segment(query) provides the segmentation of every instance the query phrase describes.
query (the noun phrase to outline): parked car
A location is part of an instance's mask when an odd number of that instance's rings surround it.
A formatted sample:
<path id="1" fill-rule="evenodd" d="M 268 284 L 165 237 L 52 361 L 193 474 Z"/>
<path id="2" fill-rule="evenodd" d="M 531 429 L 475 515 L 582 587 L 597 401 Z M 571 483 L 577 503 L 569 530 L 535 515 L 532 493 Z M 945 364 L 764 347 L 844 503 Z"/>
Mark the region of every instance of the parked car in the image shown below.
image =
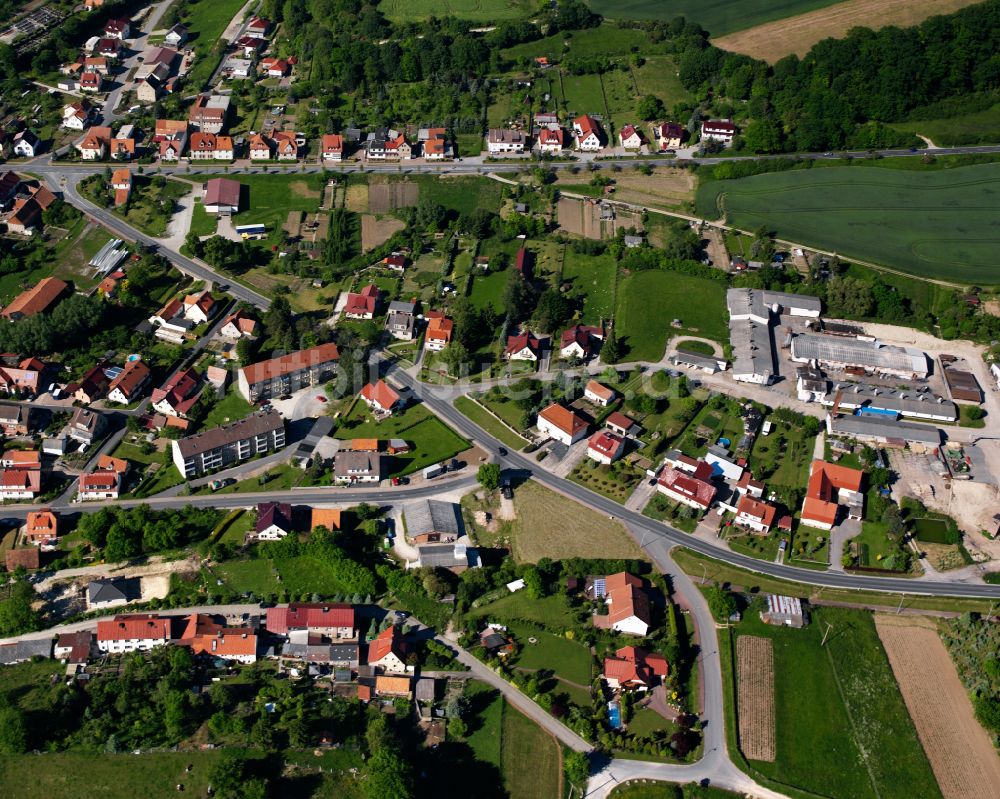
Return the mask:
<path id="1" fill-rule="evenodd" d="M 503 498 L 508 500 L 512 499 L 512 490 L 508 479 L 504 479 L 501 483 L 501 494 Z"/>

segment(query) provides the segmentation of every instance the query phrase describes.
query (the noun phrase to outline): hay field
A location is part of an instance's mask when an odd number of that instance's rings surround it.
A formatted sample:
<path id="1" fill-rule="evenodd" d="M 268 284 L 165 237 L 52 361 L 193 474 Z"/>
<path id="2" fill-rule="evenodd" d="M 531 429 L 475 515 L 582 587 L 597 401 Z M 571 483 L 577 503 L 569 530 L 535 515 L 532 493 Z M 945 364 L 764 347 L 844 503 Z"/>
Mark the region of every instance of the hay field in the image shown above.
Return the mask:
<path id="1" fill-rule="evenodd" d="M 668 0 L 588 0 L 592 9 L 606 17 L 620 19 L 652 19 L 671 20 L 679 15 L 699 24 L 714 35 L 721 35 L 806 12 L 829 5 L 837 0 Z"/>
<path id="2" fill-rule="evenodd" d="M 741 750 L 748 759 L 773 762 L 776 754 L 773 650 L 772 639 L 755 636 L 743 635 L 736 640 L 737 660 L 737 697 L 739 738 Z"/>
<path id="3" fill-rule="evenodd" d="M 930 16 L 951 13 L 981 0 L 847 0 L 837 4 L 791 17 L 770 22 L 714 39 L 713 44 L 722 49 L 743 54 L 773 63 L 790 54 L 803 56 L 818 42 L 827 38 L 841 38 L 853 27 L 881 28 L 890 25 L 906 27 L 918 24 Z"/>
<path id="4" fill-rule="evenodd" d="M 518 562 L 535 562 L 544 557 L 556 559 L 577 557 L 586 558 L 645 558 L 645 556 L 620 523 L 581 505 L 532 481 L 515 487 L 513 501 L 517 518 L 511 523 L 510 544 L 513 555 Z"/>
<path id="5" fill-rule="evenodd" d="M 996 799 L 1000 790 L 1000 760 L 987 734 L 976 720 L 971 703 L 932 621 L 926 619 L 876 614 L 875 624 L 905 702 L 942 793 L 945 799 Z"/>
<path id="6" fill-rule="evenodd" d="M 494 23 L 498 21 L 521 18 L 532 10 L 533 4 L 524 0 L 444 0 L 440 2 L 428 0 L 380 0 L 379 9 L 385 16 L 394 21 L 401 22 L 426 19 L 432 15 L 440 18 L 451 16 L 461 19 Z"/>
<path id="7" fill-rule="evenodd" d="M 396 232 L 403 229 L 405 225 L 402 221 L 393 217 L 377 217 L 371 214 L 363 214 L 361 218 L 361 240 L 362 252 L 367 252 L 385 242 Z"/>

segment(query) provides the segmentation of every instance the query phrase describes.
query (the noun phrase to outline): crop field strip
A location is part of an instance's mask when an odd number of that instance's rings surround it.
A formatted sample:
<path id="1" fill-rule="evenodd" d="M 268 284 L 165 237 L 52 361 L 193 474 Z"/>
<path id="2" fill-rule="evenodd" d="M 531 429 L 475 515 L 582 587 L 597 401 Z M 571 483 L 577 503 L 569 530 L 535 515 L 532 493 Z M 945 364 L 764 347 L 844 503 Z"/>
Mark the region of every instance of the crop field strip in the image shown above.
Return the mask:
<path id="1" fill-rule="evenodd" d="M 945 799 L 996 799 L 1000 790 L 1000 760 L 986 733 L 976 720 L 971 703 L 958 677 L 954 666 L 932 622 L 924 619 L 875 615 L 875 625 L 919 737 Z"/>
<path id="2" fill-rule="evenodd" d="M 747 759 L 773 762 L 776 754 L 773 651 L 772 640 L 758 636 L 742 635 L 736 640 L 738 678 L 737 682 L 739 738 L 741 748 Z"/>
<path id="3" fill-rule="evenodd" d="M 709 181 L 698 188 L 697 201 L 698 212 L 707 218 L 723 213 L 730 225 L 751 230 L 763 224 L 784 239 L 904 271 L 917 276 L 988 285 L 1000 283 L 995 251 L 1000 242 L 997 196 L 1000 185 L 1000 164 L 982 164 L 931 172 L 915 172 L 854 167 L 839 167 L 772 173 L 730 181 Z"/>
<path id="4" fill-rule="evenodd" d="M 790 54 L 802 57 L 818 42 L 827 38 L 841 38 L 853 27 L 877 28 L 891 25 L 902 27 L 917 25 L 930 16 L 948 14 L 981 0 L 849 0 L 786 18 L 772 21 L 714 39 L 713 44 L 722 49 L 746 55 L 773 63 Z"/>

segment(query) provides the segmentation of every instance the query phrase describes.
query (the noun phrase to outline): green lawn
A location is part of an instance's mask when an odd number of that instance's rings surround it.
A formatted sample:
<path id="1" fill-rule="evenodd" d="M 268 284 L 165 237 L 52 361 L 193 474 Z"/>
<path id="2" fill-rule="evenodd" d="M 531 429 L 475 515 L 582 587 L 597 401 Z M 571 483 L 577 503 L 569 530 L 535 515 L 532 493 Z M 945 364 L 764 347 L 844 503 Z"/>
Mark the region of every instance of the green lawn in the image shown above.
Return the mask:
<path id="1" fill-rule="evenodd" d="M 806 435 L 802 429 L 775 422 L 769 436 L 758 435 L 748 461 L 748 465 L 757 479 L 780 486 L 803 487 L 807 482 L 815 444 L 815 437 Z"/>
<path id="2" fill-rule="evenodd" d="M 463 396 L 456 399 L 454 405 L 460 412 L 492 436 L 508 447 L 514 449 L 520 449 L 527 444 L 527 440 L 511 432 L 509 428 L 499 422 L 472 399 Z"/>
<path id="3" fill-rule="evenodd" d="M 570 115 L 584 114 L 605 116 L 605 105 L 602 89 L 601 76 L 597 74 L 587 74 L 583 75 L 565 75 L 562 79 L 563 94 L 567 110 Z"/>
<path id="4" fill-rule="evenodd" d="M 0 757 L 0 793 L 8 797 L 20 799 L 90 799 L 96 795 L 106 799 L 134 799 L 137 795 L 149 799 L 165 799 L 178 796 L 177 784 L 185 785 L 185 794 L 202 796 L 206 794 L 211 768 L 225 753 L 220 750 L 151 753 L 135 756 L 130 754 L 68 753 Z M 189 772 L 185 771 L 189 763 L 195 767 Z"/>
<path id="5" fill-rule="evenodd" d="M 633 69 L 640 96 L 652 94 L 658 97 L 669 111 L 675 104 L 688 100 L 690 96 L 681 83 L 677 73 L 676 62 L 672 56 L 653 56 L 645 59 L 645 63 L 640 67 Z M 649 131 L 644 129 L 644 133 L 648 136 Z"/>
<path id="6" fill-rule="evenodd" d="M 481 618 L 487 621 L 497 621 L 502 622 L 519 620 L 552 626 L 557 629 L 563 627 L 571 627 L 576 622 L 563 595 L 554 595 L 540 599 L 533 599 L 524 591 L 517 591 L 485 605 L 473 609 L 468 613 L 472 617 Z"/>
<path id="7" fill-rule="evenodd" d="M 216 232 L 218 220 L 217 216 L 206 212 L 201 202 L 195 202 L 193 208 L 191 222 L 188 232 L 197 234 L 199 237 L 204 236 L 211 236 Z"/>
<path id="8" fill-rule="evenodd" d="M 122 458 L 144 466 L 154 463 L 162 463 L 162 453 L 157 450 L 147 454 L 138 446 L 123 440 L 111 454 L 115 457 Z"/>
<path id="9" fill-rule="evenodd" d="M 185 46 L 194 47 L 198 57 L 186 78 L 187 84 L 197 90 L 205 84 L 220 61 L 222 53 L 220 37 L 234 17 L 244 4 L 243 0 L 201 0 L 186 6 L 182 18 L 189 31 L 189 43 Z"/>
<path id="10" fill-rule="evenodd" d="M 546 669 L 576 685 L 589 686 L 591 679 L 591 656 L 588 648 L 580 643 L 538 628 L 526 625 L 512 623 L 507 625 L 509 630 L 518 642 L 519 652 L 511 664 L 519 668 L 534 670 Z M 529 638 L 535 638 L 537 643 L 530 643 Z"/>
<path id="11" fill-rule="evenodd" d="M 933 171 L 913 171 L 857 167 L 835 167 L 764 174 L 731 181 L 710 181 L 698 187 L 697 204 L 700 215 L 715 218 L 723 211 L 728 222 L 744 229 L 755 229 L 762 225 L 777 232 L 780 237 L 851 257 L 878 263 L 921 277 L 941 278 L 985 285 L 1000 283 L 1000 270 L 993 255 L 1000 238 L 995 231 L 995 195 L 1000 187 L 1000 164 L 988 163 Z M 912 203 L 915 196 L 922 198 L 919 204 Z"/>
<path id="12" fill-rule="evenodd" d="M 571 283 L 571 291 L 584 295 L 579 322 L 588 325 L 596 325 L 609 319 L 614 311 L 615 288 L 617 273 L 617 266 L 611 255 L 593 256 L 578 254 L 567 248 L 561 279 L 563 283 Z"/>
<path id="13" fill-rule="evenodd" d="M 501 730 L 504 700 L 499 691 L 477 681 L 471 680 L 466 683 L 464 693 L 475 713 L 468 724 L 470 732 L 466 739 L 477 760 L 499 768 L 501 764 L 501 755 L 502 741 Z"/>
<path id="14" fill-rule="evenodd" d="M 883 568 L 881 561 L 896 552 L 897 548 L 887 537 L 887 526 L 880 521 L 874 521 L 864 520 L 862 524 L 862 533 L 850 541 L 860 548 L 860 565 L 876 568 Z"/>
<path id="15" fill-rule="evenodd" d="M 472 303 L 475 307 L 481 309 L 491 305 L 498 313 L 502 311 L 504 294 L 510 274 L 508 270 L 490 272 L 484 275 L 475 275 L 472 280 L 471 290 L 469 296 Z"/>
<path id="16" fill-rule="evenodd" d="M 244 174 L 233 171 L 229 174 L 201 175 L 192 175 L 190 179 L 202 182 L 215 178 L 226 178 L 238 181 L 244 188 L 246 206 L 234 219 L 234 224 L 265 224 L 268 233 L 267 244 L 277 243 L 280 239 L 281 230 L 291 211 L 316 212 L 322 200 L 323 176 L 319 174 L 279 173 L 261 174 Z"/>
<path id="17" fill-rule="evenodd" d="M 358 402 L 352 411 L 332 434 L 336 438 L 377 438 L 381 439 L 404 438 L 413 448 L 411 452 L 394 456 L 390 476 L 405 475 L 450 458 L 469 447 L 469 442 L 462 438 L 421 404 L 411 404 L 402 412 L 397 413 L 381 422 L 376 422 L 368 412 L 363 403 Z"/>
<path id="18" fill-rule="evenodd" d="M 763 625 L 756 613 L 748 613 L 737 627 L 733 638 L 746 634 L 771 638 L 774 647 L 776 760 L 772 763 L 752 761 L 752 768 L 772 781 L 837 799 L 904 799 L 941 796 L 878 638 L 870 613 L 827 607 L 811 609 L 810 625 L 801 630 Z M 723 665 L 731 680 L 732 661 L 724 656 Z M 829 629 L 826 646 L 820 646 L 824 633 Z"/>
<path id="19" fill-rule="evenodd" d="M 430 175 L 420 175 L 407 178 L 412 182 L 416 182 L 420 187 L 420 200 L 425 200 L 433 205 L 440 205 L 446 209 L 466 213 L 479 209 L 496 212 L 500 205 L 503 187 L 500 183 L 484 177 L 438 177 Z"/>
<path id="20" fill-rule="evenodd" d="M 562 60 L 565 54 L 573 58 L 608 56 L 624 56 L 633 52 L 633 47 L 643 54 L 664 51 L 662 46 L 651 43 L 648 34 L 638 29 L 619 28 L 610 22 L 597 27 L 573 32 L 571 38 L 560 32 L 541 39 L 516 45 L 503 51 L 504 57 L 533 59 L 540 56 L 545 56 L 552 60 Z M 568 43 L 568 49 L 564 49 L 564 43 Z"/>
<path id="21" fill-rule="evenodd" d="M 994 143 L 1000 140 L 1000 103 L 983 110 L 941 119 L 893 123 L 890 127 L 905 132 L 928 137 L 938 146 L 955 146 Z"/>
<path id="22" fill-rule="evenodd" d="M 242 397 L 233 384 L 228 391 L 226 395 L 214 405 L 207 415 L 201 427 L 203 429 L 209 429 L 242 419 L 248 415 L 254 410 L 254 406 Z"/>
<path id="23" fill-rule="evenodd" d="M 284 590 L 293 594 L 312 593 L 328 596 L 344 592 L 336 581 L 332 568 L 312 558 L 301 556 L 288 559 L 262 559 L 228 561 L 217 566 L 213 571 L 225 584 L 228 588 L 237 593 L 249 592 L 259 596 L 274 594 Z"/>
<path id="24" fill-rule="evenodd" d="M 161 187 L 155 187 L 151 178 L 136 175 L 134 190 L 126 212 L 119 209 L 114 212 L 143 232 L 155 237 L 165 236 L 177 200 L 190 192 L 191 187 L 186 183 L 166 178 Z"/>
<path id="25" fill-rule="evenodd" d="M 623 345 L 623 361 L 657 361 L 663 356 L 668 337 L 675 335 L 692 334 L 720 341 L 728 340 L 728 318 L 725 302 L 725 283 L 671 271 L 648 270 L 634 273 L 622 279 L 619 283 L 615 329 L 619 343 Z M 681 320 L 681 328 L 672 328 L 674 318 Z"/>
<path id="26" fill-rule="evenodd" d="M 838 0 L 676 0 L 666 3 L 661 0 L 589 0 L 594 11 L 610 18 L 629 19 L 652 19 L 671 20 L 681 15 L 701 25 L 713 35 L 718 36 L 831 5 Z"/>
<path id="27" fill-rule="evenodd" d="M 515 708 L 506 705 L 503 712 L 501 767 L 505 786 L 509 795 L 518 799 L 552 799 L 559 796 L 561 759 L 559 748 L 554 739 Z"/>

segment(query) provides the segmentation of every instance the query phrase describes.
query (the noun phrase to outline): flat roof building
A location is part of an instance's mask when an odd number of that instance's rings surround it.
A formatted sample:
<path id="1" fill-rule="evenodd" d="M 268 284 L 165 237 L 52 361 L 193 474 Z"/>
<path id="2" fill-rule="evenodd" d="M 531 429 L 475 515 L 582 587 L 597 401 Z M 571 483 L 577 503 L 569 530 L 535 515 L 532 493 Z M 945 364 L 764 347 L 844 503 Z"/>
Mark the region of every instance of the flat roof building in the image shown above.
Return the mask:
<path id="1" fill-rule="evenodd" d="M 929 373 L 929 362 L 925 352 L 914 348 L 885 344 L 877 340 L 868 340 L 813 334 L 806 334 L 793 337 L 791 344 L 791 359 L 798 363 L 811 363 L 835 370 L 862 369 L 868 373 L 911 379 L 925 379 Z"/>

